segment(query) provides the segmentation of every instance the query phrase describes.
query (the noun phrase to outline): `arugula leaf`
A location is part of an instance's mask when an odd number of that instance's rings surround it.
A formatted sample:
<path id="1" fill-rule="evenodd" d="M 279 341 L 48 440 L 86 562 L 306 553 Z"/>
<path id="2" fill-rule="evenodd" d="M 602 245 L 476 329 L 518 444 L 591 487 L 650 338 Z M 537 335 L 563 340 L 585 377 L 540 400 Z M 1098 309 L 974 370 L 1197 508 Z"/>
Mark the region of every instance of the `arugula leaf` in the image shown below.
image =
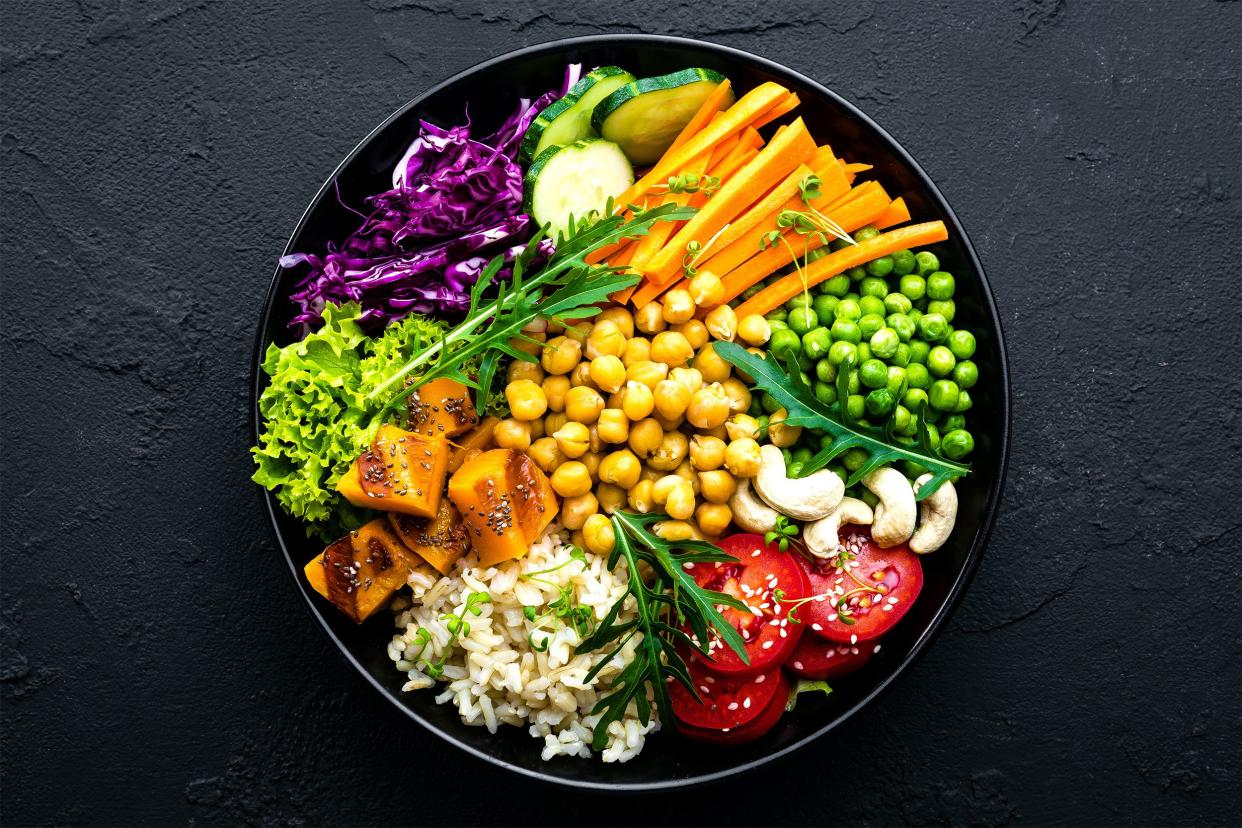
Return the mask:
<path id="1" fill-rule="evenodd" d="M 734 342 L 715 342 L 715 352 L 723 359 L 753 378 L 754 388 L 768 392 L 787 412 L 786 425 L 810 428 L 833 436 L 833 442 L 804 464 L 802 473 L 806 475 L 824 467 L 835 458 L 852 448 L 862 448 L 868 452 L 868 458 L 845 482 L 851 487 L 874 469 L 903 460 L 915 462 L 927 468 L 933 477 L 917 491 L 916 499 L 921 500 L 931 495 L 945 482 L 969 473 L 970 466 L 950 460 L 931 447 L 924 406 L 914 413 L 918 421 L 919 439 L 909 446 L 898 442 L 890 430 L 861 425 L 850 417 L 844 402 L 848 397 L 848 371 L 838 373 L 838 403 L 828 406 L 817 400 L 794 362 L 782 369 L 773 357 L 757 357 Z"/>
<path id="2" fill-rule="evenodd" d="M 825 695 L 830 695 L 833 691 L 827 682 L 822 680 L 815 680 L 801 679 L 797 683 L 791 693 L 788 701 L 785 707 L 785 712 L 794 711 L 799 694 L 809 692 L 821 692 Z"/>

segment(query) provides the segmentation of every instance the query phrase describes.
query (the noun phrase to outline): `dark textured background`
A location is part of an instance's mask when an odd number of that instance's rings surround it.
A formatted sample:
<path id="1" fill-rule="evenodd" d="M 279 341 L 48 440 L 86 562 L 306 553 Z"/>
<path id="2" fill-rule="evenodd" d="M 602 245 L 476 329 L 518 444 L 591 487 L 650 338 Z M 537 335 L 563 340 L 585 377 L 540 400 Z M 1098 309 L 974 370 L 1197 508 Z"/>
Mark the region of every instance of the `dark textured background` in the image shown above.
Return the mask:
<path id="1" fill-rule="evenodd" d="M 1238 277 L 1242 2 L 986 2 L 529 2 L 428 0 L 81 3 L 6 3 L 0 23 L 0 238 L 3 244 L 3 578 L 0 588 L 1 819 L 5 824 L 734 822 L 1227 824 L 1242 818 L 1239 569 Z M 1006 503 L 979 573 L 947 632 L 883 700 L 837 731 L 834 745 L 807 750 L 737 785 L 624 801 L 541 788 L 453 752 L 409 722 L 349 671 L 303 610 L 271 538 L 246 456 L 247 384 L 254 329 L 274 258 L 307 201 L 340 157 L 394 108 L 441 78 L 508 49 L 565 36 L 613 31 L 687 34 L 751 50 L 812 76 L 863 107 L 915 155 L 957 210 L 988 270 L 1006 324 L 1015 386 L 1014 438 Z"/>

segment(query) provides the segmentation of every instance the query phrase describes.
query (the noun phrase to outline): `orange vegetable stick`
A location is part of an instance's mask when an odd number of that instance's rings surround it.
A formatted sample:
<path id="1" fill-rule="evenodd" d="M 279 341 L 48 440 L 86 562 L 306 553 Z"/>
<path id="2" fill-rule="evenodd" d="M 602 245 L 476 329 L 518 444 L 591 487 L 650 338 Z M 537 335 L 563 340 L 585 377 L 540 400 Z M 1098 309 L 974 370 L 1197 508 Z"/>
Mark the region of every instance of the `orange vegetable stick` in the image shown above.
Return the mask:
<path id="1" fill-rule="evenodd" d="M 911 217 L 903 198 L 899 197 L 892 202 L 887 209 L 875 222 L 875 226 L 880 230 L 884 230 L 896 225 L 909 221 Z"/>
<path id="2" fill-rule="evenodd" d="M 765 141 L 755 128 L 747 126 L 739 136 L 739 141 L 756 149 L 764 147 Z"/>
<path id="3" fill-rule="evenodd" d="M 716 166 L 738 146 L 739 142 L 739 136 L 734 135 L 724 140 L 713 149 L 712 152 L 706 155 L 707 161 L 704 168 L 709 171 Z"/>
<path id="4" fill-rule="evenodd" d="M 944 222 L 935 221 L 896 229 L 823 256 L 804 268 L 806 287 L 814 286 L 849 269 L 903 249 L 911 249 L 946 240 L 948 236 Z M 804 283 L 798 273 L 787 275 L 740 305 L 735 311 L 739 320 L 751 314 L 765 314 L 782 305 L 804 290 Z"/>
<path id="5" fill-rule="evenodd" d="M 730 79 L 726 79 L 716 87 L 703 102 L 698 110 L 674 140 L 666 154 L 680 147 L 688 140 L 707 126 L 721 111 L 726 100 L 733 102 L 733 96 Z"/>
<path id="6" fill-rule="evenodd" d="M 856 174 L 873 169 L 873 165 L 862 163 L 847 163 L 845 166 L 846 172 Z"/>
<path id="7" fill-rule="evenodd" d="M 637 241 L 636 250 L 630 264 L 633 269 L 644 276 L 647 263 L 665 244 L 676 228 L 678 222 L 662 221 L 652 225 L 648 234 Z M 684 172 L 691 174 L 703 174 L 707 159 L 706 156 L 700 156 L 689 164 Z M 679 193 L 669 193 L 665 198 L 664 203 L 673 203 L 684 206 L 690 202 L 690 193 L 683 192 Z"/>
<path id="8" fill-rule="evenodd" d="M 753 123 L 752 125 L 756 130 L 779 118 L 795 109 L 801 103 L 796 94 L 791 93 L 789 97 L 782 103 L 775 106 Z"/>

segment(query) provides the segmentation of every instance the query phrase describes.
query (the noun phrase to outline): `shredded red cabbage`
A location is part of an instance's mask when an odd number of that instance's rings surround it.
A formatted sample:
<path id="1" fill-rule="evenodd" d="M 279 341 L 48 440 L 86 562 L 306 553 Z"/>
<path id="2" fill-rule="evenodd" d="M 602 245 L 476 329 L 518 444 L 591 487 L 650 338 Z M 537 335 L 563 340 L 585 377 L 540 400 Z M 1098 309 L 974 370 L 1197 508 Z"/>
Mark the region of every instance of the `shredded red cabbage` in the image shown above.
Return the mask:
<path id="1" fill-rule="evenodd" d="M 575 63 L 567 68 L 563 87 L 533 100 L 521 99 L 518 108 L 495 133 L 478 141 L 470 137 L 471 123 L 445 128 L 421 120 L 419 134 L 393 169 L 392 189 L 366 198 L 367 213 L 361 227 L 341 242 L 329 242 L 325 254 L 295 253 L 282 257 L 280 265 L 288 269 L 306 264 L 309 270 L 297 283 L 291 297 L 298 309 L 291 323 L 306 331 L 320 322 L 324 304 L 354 301 L 362 305 L 362 321 L 379 328 L 410 313 L 459 312 L 468 309 L 470 288 L 502 243 L 507 261 L 516 256 L 533 231 L 531 219 L 521 212 L 522 171 L 516 161 L 518 145 L 534 117 L 578 81 L 581 67 Z M 540 245 L 545 255 L 551 251 L 550 245 Z"/>

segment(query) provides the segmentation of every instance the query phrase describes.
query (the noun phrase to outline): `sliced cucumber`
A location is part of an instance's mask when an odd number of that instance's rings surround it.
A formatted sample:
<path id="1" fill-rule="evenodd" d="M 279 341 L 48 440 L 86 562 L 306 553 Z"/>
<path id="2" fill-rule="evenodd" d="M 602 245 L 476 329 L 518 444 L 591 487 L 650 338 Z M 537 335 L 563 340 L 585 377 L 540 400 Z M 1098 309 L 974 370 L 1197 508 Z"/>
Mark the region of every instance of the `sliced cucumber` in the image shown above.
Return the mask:
<path id="1" fill-rule="evenodd" d="M 725 80 L 724 76 L 708 69 L 690 68 L 659 77 L 641 79 L 623 86 L 594 106 L 591 125 L 600 136 L 619 145 L 634 165 L 650 165 L 662 156 L 714 89 Z M 733 104 L 731 93 L 721 105 L 726 106 Z"/>
<path id="2" fill-rule="evenodd" d="M 525 165 L 550 146 L 570 144 L 580 139 L 597 135 L 591 125 L 591 117 L 595 106 L 618 88 L 635 80 L 634 75 L 616 66 L 605 66 L 593 70 L 575 84 L 566 95 L 549 105 L 533 121 L 524 136 L 519 151 L 519 161 Z"/>
<path id="3" fill-rule="evenodd" d="M 622 194 L 634 181 L 633 169 L 625 155 L 616 144 L 597 138 L 585 138 L 566 146 L 552 146 L 540 153 L 529 167 L 524 179 L 524 209 L 541 225 L 551 225 L 550 233 L 553 238 L 567 229 L 570 217 L 580 220 L 594 211 L 602 213 L 606 207 L 608 199 Z"/>

